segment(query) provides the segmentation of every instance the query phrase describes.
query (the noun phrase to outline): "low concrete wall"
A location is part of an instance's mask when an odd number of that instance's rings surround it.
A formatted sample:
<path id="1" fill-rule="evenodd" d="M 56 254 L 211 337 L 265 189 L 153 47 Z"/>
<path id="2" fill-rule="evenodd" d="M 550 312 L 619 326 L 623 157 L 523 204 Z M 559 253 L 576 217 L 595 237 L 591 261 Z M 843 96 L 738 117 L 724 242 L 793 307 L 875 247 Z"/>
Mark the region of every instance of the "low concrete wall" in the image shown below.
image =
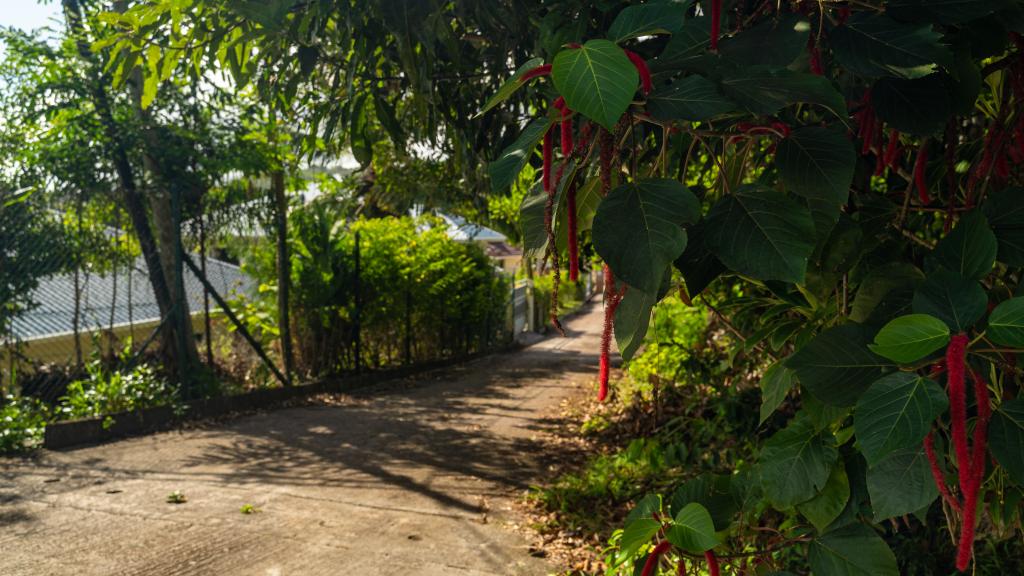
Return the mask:
<path id="1" fill-rule="evenodd" d="M 519 346 L 513 345 L 502 349 L 415 365 L 339 378 L 333 378 L 291 387 L 262 389 L 238 395 L 203 399 L 187 404 L 177 415 L 171 407 L 166 406 L 113 414 L 108 417 L 60 421 L 47 425 L 44 438 L 44 448 L 56 450 L 100 443 L 122 438 L 141 435 L 173 428 L 185 422 L 195 421 L 274 407 L 289 400 L 323 393 L 352 391 L 385 381 L 409 376 L 457 364 L 490 354 L 510 350 Z M 109 426 L 104 427 L 104 422 L 110 422 Z"/>

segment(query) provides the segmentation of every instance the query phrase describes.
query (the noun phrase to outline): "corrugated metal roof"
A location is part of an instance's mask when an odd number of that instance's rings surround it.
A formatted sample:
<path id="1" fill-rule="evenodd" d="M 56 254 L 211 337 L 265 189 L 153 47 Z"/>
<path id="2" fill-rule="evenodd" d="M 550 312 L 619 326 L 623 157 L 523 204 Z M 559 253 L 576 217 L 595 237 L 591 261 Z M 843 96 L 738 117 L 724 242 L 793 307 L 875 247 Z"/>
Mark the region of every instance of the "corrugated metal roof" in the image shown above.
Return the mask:
<path id="1" fill-rule="evenodd" d="M 115 275 L 81 274 L 81 309 L 80 332 L 88 332 L 109 328 L 112 312 L 114 325 L 160 321 L 160 314 L 143 260 L 140 256 L 134 263 L 130 272 L 131 295 L 129 300 L 129 271 L 122 269 L 117 274 L 115 291 Z M 46 277 L 33 292 L 32 300 L 37 306 L 13 319 L 13 335 L 18 340 L 28 341 L 72 332 L 75 306 L 75 288 L 73 274 Z M 253 294 L 257 283 L 235 266 L 219 260 L 207 259 L 207 277 L 218 293 L 227 298 L 234 292 Z M 198 278 L 186 268 L 184 281 L 187 300 L 191 314 L 201 313 L 203 309 L 203 287 Z M 216 305 L 211 301 L 211 307 L 216 310 Z"/>

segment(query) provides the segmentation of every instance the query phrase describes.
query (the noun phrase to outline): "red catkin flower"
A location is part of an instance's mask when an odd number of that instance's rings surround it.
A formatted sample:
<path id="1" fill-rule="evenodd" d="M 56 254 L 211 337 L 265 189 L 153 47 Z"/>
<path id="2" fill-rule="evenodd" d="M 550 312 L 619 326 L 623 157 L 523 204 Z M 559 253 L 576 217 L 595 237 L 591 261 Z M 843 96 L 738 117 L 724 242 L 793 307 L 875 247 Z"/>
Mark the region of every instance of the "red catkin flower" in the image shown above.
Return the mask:
<path id="1" fill-rule="evenodd" d="M 900 133 L 896 130 L 891 130 L 890 133 L 888 143 L 884 155 L 884 162 L 887 167 L 892 168 L 894 165 L 900 151 L 899 146 L 899 141 Z"/>
<path id="2" fill-rule="evenodd" d="M 957 499 L 952 496 L 945 482 L 934 448 L 934 441 L 930 432 L 924 439 L 924 447 L 934 481 L 939 492 L 943 499 L 955 512 L 959 513 L 961 509 L 960 505 Z"/>
<path id="3" fill-rule="evenodd" d="M 965 358 L 968 339 L 966 334 L 961 333 L 952 336 L 946 352 L 946 364 L 948 372 L 947 381 L 951 415 L 951 424 L 954 453 L 957 459 L 959 487 L 962 494 L 966 494 L 971 479 L 971 461 L 968 449 L 966 431 L 966 400 L 965 377 Z"/>
<path id="4" fill-rule="evenodd" d="M 648 94 L 652 90 L 653 86 L 651 75 L 647 64 L 643 58 L 638 54 L 630 50 L 624 50 L 625 53 L 637 70 L 641 81 L 641 90 L 644 95 Z"/>
<path id="5" fill-rule="evenodd" d="M 822 64 L 820 51 L 814 36 L 810 36 L 808 42 L 809 64 L 812 73 L 820 76 L 824 74 L 824 70 Z"/>
<path id="6" fill-rule="evenodd" d="M 720 571 L 717 557 L 713 551 L 709 550 L 705 552 L 705 559 L 707 563 L 710 576 L 720 576 Z"/>
<path id="7" fill-rule="evenodd" d="M 926 139 L 920 146 L 916 158 L 913 171 L 914 184 L 917 189 L 918 196 L 921 203 L 927 206 L 932 202 L 928 192 L 925 171 L 928 159 L 928 143 Z"/>
<path id="8" fill-rule="evenodd" d="M 543 64 L 528 71 L 520 78 L 520 82 L 524 83 L 535 78 L 550 75 L 552 68 L 552 64 Z"/>
<path id="9" fill-rule="evenodd" d="M 991 414 L 987 384 L 979 374 L 971 370 L 978 410 L 978 416 L 973 437 L 969 483 L 964 494 L 963 521 L 958 547 L 957 562 L 957 570 L 966 571 L 973 553 L 973 546 L 975 531 L 975 520 L 977 507 L 978 495 L 984 475 L 988 424 Z"/>
<path id="10" fill-rule="evenodd" d="M 560 137 L 561 149 L 563 156 L 567 157 L 571 155 L 574 147 L 571 116 L 572 112 L 568 107 L 563 97 L 559 96 L 553 103 L 553 106 L 560 111 L 561 115 L 560 128 Z"/>
<path id="11" fill-rule="evenodd" d="M 610 369 L 610 352 L 613 329 L 614 314 L 625 290 L 621 293 L 615 288 L 615 276 L 606 263 L 603 268 L 605 299 L 604 321 L 600 349 L 599 391 L 598 396 L 598 401 L 603 402 L 608 397 L 608 384 Z"/>
<path id="12" fill-rule="evenodd" d="M 654 576 L 661 555 L 668 551 L 671 546 L 670 542 L 664 541 L 655 546 L 648 556 L 640 576 Z"/>
<path id="13" fill-rule="evenodd" d="M 719 33 L 721 18 L 721 0 L 711 0 L 711 22 L 710 45 L 711 50 L 717 51 L 718 47 Z"/>
<path id="14" fill-rule="evenodd" d="M 567 231 L 569 267 L 569 278 L 570 282 L 577 282 L 579 279 L 579 261 L 578 236 L 576 215 L 577 209 L 576 205 L 577 187 L 577 180 L 574 178 L 569 184 L 567 191 Z"/>

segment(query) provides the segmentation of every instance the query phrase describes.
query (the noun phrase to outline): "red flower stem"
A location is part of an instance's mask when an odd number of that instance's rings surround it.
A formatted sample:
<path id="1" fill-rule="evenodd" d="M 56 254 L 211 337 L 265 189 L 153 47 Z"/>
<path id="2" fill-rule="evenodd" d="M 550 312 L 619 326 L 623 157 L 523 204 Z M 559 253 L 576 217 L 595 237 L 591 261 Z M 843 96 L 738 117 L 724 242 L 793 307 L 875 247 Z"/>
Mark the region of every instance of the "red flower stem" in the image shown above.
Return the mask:
<path id="1" fill-rule="evenodd" d="M 640 55 L 630 50 L 624 50 L 625 53 L 637 70 L 640 78 L 641 86 L 641 90 L 644 95 L 648 94 L 652 90 L 653 85 L 650 71 L 646 62 Z"/>
<path id="2" fill-rule="evenodd" d="M 928 192 L 925 171 L 928 159 L 928 142 L 926 138 L 921 144 L 918 151 L 913 170 L 914 184 L 917 189 L 919 199 L 922 204 L 927 206 L 932 202 Z"/>
<path id="3" fill-rule="evenodd" d="M 971 460 L 971 471 L 968 488 L 965 493 L 964 502 L 963 523 L 958 545 L 957 564 L 957 570 L 966 571 L 973 553 L 973 546 L 975 531 L 975 521 L 978 497 L 984 475 L 988 425 L 991 414 L 991 408 L 987 384 L 983 378 L 975 371 L 971 371 L 977 405 L 978 415 L 974 430 Z"/>
<path id="4" fill-rule="evenodd" d="M 960 513 L 961 507 L 957 499 L 952 496 L 945 482 L 934 448 L 934 441 L 930 432 L 924 439 L 924 447 L 928 461 L 929 461 L 930 469 L 940 495 L 955 512 Z"/>
<path id="5" fill-rule="evenodd" d="M 721 0 L 711 0 L 711 22 L 710 45 L 711 50 L 717 51 L 718 47 L 719 34 L 721 18 Z"/>
<path id="6" fill-rule="evenodd" d="M 654 576 L 658 564 L 660 559 L 661 555 L 668 551 L 671 545 L 668 541 L 663 541 L 654 547 L 648 556 L 640 576 Z"/>
<path id="7" fill-rule="evenodd" d="M 520 83 L 524 83 L 535 78 L 550 75 L 552 68 L 552 64 L 543 64 L 532 69 L 525 73 L 520 79 Z"/>
<path id="8" fill-rule="evenodd" d="M 710 576 L 720 576 L 720 571 L 718 561 L 716 556 L 714 552 L 710 550 L 705 552 L 705 558 L 708 565 L 709 572 Z"/>
<path id="9" fill-rule="evenodd" d="M 604 321 L 600 349 L 599 391 L 598 400 L 602 402 L 607 398 L 610 367 L 610 356 L 611 340 L 613 333 L 614 314 L 623 294 L 618 292 L 615 286 L 615 276 L 606 263 L 603 267 L 605 300 Z"/>

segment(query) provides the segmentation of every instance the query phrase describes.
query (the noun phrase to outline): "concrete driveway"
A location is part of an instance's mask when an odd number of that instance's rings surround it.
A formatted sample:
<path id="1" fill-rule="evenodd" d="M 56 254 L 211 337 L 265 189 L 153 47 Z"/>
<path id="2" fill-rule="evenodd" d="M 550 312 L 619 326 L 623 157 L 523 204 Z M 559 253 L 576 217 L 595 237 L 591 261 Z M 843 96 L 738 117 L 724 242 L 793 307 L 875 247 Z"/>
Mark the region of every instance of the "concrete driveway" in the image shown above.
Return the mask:
<path id="1" fill-rule="evenodd" d="M 518 520 L 509 506 L 547 469 L 535 437 L 548 427 L 560 401 L 582 386 L 591 386 L 595 378 L 602 310 L 597 303 L 566 323 L 571 338 L 549 338 L 520 351 L 483 358 L 465 365 L 379 386 L 336 402 L 277 410 L 191 430 L 171 432 L 65 452 L 41 452 L 30 458 L 0 458 L 0 574 L 6 576 L 219 575 L 544 575 L 559 569 L 529 554 L 527 536 L 510 528 Z M 182 491 L 188 502 L 173 505 L 165 500 L 170 492 Z M 246 504 L 259 510 L 251 515 L 240 512 Z"/>

